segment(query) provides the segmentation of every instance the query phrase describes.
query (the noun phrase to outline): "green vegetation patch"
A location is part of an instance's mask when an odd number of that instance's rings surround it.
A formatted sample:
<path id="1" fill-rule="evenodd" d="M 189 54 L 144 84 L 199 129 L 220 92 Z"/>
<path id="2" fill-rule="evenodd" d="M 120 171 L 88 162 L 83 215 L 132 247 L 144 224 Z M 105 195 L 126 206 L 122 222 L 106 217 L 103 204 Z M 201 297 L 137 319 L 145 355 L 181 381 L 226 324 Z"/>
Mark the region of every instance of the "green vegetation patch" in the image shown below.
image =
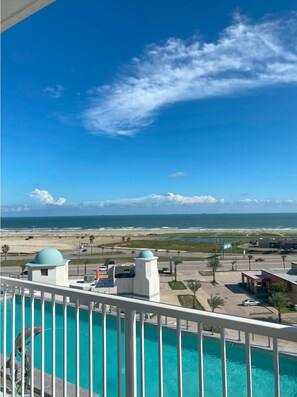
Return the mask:
<path id="1" fill-rule="evenodd" d="M 22 266 L 27 264 L 27 263 L 31 261 L 27 259 L 22 259 L 18 260 L 12 260 L 2 261 L 1 263 L 1 267 L 5 267 L 18 266 Z"/>
<path id="2" fill-rule="evenodd" d="M 161 240 L 163 241 L 157 240 L 134 240 L 130 242 L 122 243 L 121 242 L 120 246 L 125 247 L 130 247 L 134 249 L 138 249 L 145 248 L 153 250 L 183 251 L 192 252 L 204 252 L 208 253 L 211 252 L 215 252 L 215 243 L 210 242 L 208 243 L 193 242 L 185 241 L 179 241 Z"/>
<path id="3" fill-rule="evenodd" d="M 180 301 L 181 306 L 191 308 L 193 307 L 193 295 L 188 294 L 186 295 L 178 295 L 179 303 Z M 196 298 L 195 303 L 195 309 L 201 310 L 205 310 L 204 308 L 198 300 Z"/>
<path id="4" fill-rule="evenodd" d="M 239 239 L 244 241 L 257 238 L 273 237 L 278 238 L 280 237 L 280 234 L 276 232 L 258 231 L 239 230 L 233 229 L 235 230 L 227 230 L 222 231 L 218 230 L 212 231 L 204 231 L 206 230 L 201 231 L 181 232 L 174 232 L 162 233 L 161 237 L 206 237 L 223 238 L 232 238 Z M 293 231 L 281 230 L 281 237 L 297 237 L 296 231 L 292 230 Z M 150 233 L 149 236 L 152 237 L 160 237 L 160 235 L 155 233 Z"/>
<path id="5" fill-rule="evenodd" d="M 183 282 L 181 281 L 173 282 L 175 281 L 172 281 L 168 282 L 168 283 L 172 290 L 182 290 L 187 289 L 187 288 Z"/>

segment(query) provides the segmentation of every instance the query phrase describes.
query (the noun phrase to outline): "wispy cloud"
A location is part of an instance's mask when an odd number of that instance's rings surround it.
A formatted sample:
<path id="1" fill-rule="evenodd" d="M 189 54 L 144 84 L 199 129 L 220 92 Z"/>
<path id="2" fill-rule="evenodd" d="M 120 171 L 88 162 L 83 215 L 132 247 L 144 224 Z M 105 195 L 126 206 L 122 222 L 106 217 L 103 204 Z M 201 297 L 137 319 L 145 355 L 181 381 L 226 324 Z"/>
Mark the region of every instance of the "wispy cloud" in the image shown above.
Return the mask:
<path id="1" fill-rule="evenodd" d="M 297 208 L 297 198 L 280 200 L 274 199 L 264 199 L 248 198 L 236 201 L 227 201 L 222 198 L 218 198 L 211 195 L 195 195 L 189 196 L 173 193 L 154 193 L 139 197 L 121 198 L 106 200 L 87 201 L 78 203 L 74 202 L 66 204 L 65 198 L 60 198 L 56 201 L 48 191 L 36 189 L 30 193 L 31 197 L 43 204 L 42 211 L 49 210 L 59 211 L 58 208 L 74 214 L 85 213 L 89 213 L 96 214 L 100 213 L 104 214 L 111 213 L 125 214 L 134 213 L 193 213 L 198 212 L 221 213 L 244 212 L 259 212 L 290 211 L 295 212 Z M 36 207 L 25 205 L 20 205 L 2 206 L 1 211 L 9 215 L 9 213 L 27 213 L 31 211 L 36 211 Z"/>
<path id="2" fill-rule="evenodd" d="M 53 196 L 46 190 L 40 190 L 36 188 L 30 193 L 30 197 L 42 203 L 43 204 L 45 204 L 57 206 L 62 206 L 66 201 L 66 199 L 62 197 L 56 200 L 54 200 Z"/>
<path id="3" fill-rule="evenodd" d="M 119 199 L 98 201 L 85 203 L 85 205 L 89 206 L 106 207 L 104 206 L 116 205 L 133 206 L 137 205 L 148 206 L 171 205 L 177 205 L 179 206 L 184 205 L 207 204 L 223 203 L 225 201 L 222 199 L 218 199 L 210 195 L 190 196 L 185 196 L 169 192 L 165 194 L 155 194 L 155 193 L 144 196 L 133 198 L 125 198 Z"/>
<path id="4" fill-rule="evenodd" d="M 49 86 L 44 89 L 43 92 L 52 98 L 56 99 L 60 98 L 63 94 L 65 90 L 66 89 L 62 86 L 58 84 L 57 84 L 53 86 Z"/>
<path id="5" fill-rule="evenodd" d="M 4 213 L 19 213 L 26 212 L 30 211 L 30 207 L 28 205 L 24 204 L 25 205 L 15 205 L 7 206 L 5 205 L 1 206 L 1 212 Z"/>
<path id="6" fill-rule="evenodd" d="M 163 44 L 152 44 L 147 47 L 141 57 L 132 59 L 130 66 L 126 67 L 127 72 L 110 85 L 94 88 L 90 91 L 91 99 L 90 105 L 83 114 L 85 128 L 96 134 L 117 135 L 132 135 L 153 122 L 161 108 L 182 101 L 197 100 L 212 97 L 218 97 L 242 93 L 250 89 L 278 84 L 297 83 L 297 13 L 292 13 L 279 20 L 266 18 L 255 24 L 245 17 L 235 15 L 233 23 L 223 31 L 216 42 L 204 43 L 196 36 L 187 41 L 172 37 Z"/>
<path id="7" fill-rule="evenodd" d="M 174 178 L 176 178 L 183 177 L 187 174 L 183 172 L 178 171 L 180 172 L 177 172 L 169 174 L 169 177 Z"/>
<path id="8" fill-rule="evenodd" d="M 264 199 L 248 198 L 237 201 L 227 201 L 223 198 L 217 198 L 211 195 L 200 195 L 186 196 L 170 192 L 163 194 L 154 193 L 144 196 L 128 198 L 123 198 L 107 200 L 101 200 L 83 203 L 78 205 L 80 209 L 87 208 L 127 207 L 148 208 L 148 207 L 157 208 L 190 208 L 197 210 L 205 208 L 205 207 L 214 206 L 218 209 L 221 208 L 221 211 L 236 209 L 252 208 L 256 209 L 279 208 L 286 207 L 288 208 L 297 206 L 297 199 L 291 199 L 278 200 L 270 199 Z M 77 207 L 77 204 L 73 204 L 72 207 Z"/>
<path id="9" fill-rule="evenodd" d="M 267 205 L 288 205 L 292 204 L 295 205 L 297 204 L 297 200 L 289 199 L 278 200 L 274 199 L 261 199 L 249 198 L 245 198 L 247 199 L 240 200 L 239 203 L 244 205 L 245 206 L 261 206 L 263 207 Z"/>

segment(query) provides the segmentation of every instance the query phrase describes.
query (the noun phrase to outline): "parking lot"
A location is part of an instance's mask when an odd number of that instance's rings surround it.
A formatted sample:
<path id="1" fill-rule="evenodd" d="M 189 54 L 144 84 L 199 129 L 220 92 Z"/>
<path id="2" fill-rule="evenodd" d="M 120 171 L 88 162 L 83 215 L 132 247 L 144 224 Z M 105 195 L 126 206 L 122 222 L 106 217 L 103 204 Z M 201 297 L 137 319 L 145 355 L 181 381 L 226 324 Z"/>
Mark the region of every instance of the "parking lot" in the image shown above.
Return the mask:
<path id="1" fill-rule="evenodd" d="M 206 310 L 211 310 L 206 300 L 212 295 L 217 295 L 224 299 L 224 305 L 221 309 L 217 309 L 216 312 L 249 318 L 264 320 L 277 321 L 277 310 L 271 306 L 261 302 L 261 306 L 243 306 L 242 301 L 248 298 L 258 299 L 253 294 L 249 294 L 243 289 L 238 286 L 238 283 L 241 282 L 241 272 L 232 271 L 216 272 L 216 279 L 218 284 L 214 286 L 211 282 L 212 280 L 212 276 L 203 276 L 197 271 L 193 272 L 189 271 L 180 271 L 178 274 L 178 280 L 182 280 L 186 283 L 189 280 L 196 279 L 202 281 L 202 286 L 197 293 L 197 298 Z M 161 277 L 161 302 L 179 305 L 177 295 L 186 293 L 193 294 L 190 290 L 179 290 L 172 291 L 168 285 L 169 277 Z M 297 323 L 297 312 L 290 312 L 283 315 L 284 322 Z"/>

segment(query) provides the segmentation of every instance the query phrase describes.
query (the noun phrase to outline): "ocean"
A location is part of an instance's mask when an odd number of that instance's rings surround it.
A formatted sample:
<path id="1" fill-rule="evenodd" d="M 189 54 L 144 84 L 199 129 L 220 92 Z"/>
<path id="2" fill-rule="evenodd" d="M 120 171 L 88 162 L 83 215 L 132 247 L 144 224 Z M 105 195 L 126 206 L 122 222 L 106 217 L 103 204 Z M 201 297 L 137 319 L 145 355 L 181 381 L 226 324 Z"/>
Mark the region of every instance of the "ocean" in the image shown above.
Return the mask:
<path id="1" fill-rule="evenodd" d="M 50 217 L 2 217 L 2 231 L 9 230 L 17 231 L 28 230 L 89 230 L 96 229 L 100 230 L 111 229 L 149 229 L 153 230 L 160 229 L 194 229 L 209 230 L 218 229 L 222 230 L 235 229 L 297 229 L 297 213 L 276 213 L 270 214 L 267 213 L 263 214 L 226 214 L 160 215 L 144 215 L 100 216 L 72 216 Z"/>

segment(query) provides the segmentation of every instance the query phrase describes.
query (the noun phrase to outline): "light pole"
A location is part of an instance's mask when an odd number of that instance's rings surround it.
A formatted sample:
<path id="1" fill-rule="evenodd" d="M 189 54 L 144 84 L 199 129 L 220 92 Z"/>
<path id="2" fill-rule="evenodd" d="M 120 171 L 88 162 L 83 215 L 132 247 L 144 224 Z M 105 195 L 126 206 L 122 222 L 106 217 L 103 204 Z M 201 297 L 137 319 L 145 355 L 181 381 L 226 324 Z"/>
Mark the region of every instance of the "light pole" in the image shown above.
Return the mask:
<path id="1" fill-rule="evenodd" d="M 78 276 L 79 275 L 79 271 L 80 261 L 80 248 L 81 246 L 79 241 L 78 252 L 78 257 L 77 272 Z"/>

